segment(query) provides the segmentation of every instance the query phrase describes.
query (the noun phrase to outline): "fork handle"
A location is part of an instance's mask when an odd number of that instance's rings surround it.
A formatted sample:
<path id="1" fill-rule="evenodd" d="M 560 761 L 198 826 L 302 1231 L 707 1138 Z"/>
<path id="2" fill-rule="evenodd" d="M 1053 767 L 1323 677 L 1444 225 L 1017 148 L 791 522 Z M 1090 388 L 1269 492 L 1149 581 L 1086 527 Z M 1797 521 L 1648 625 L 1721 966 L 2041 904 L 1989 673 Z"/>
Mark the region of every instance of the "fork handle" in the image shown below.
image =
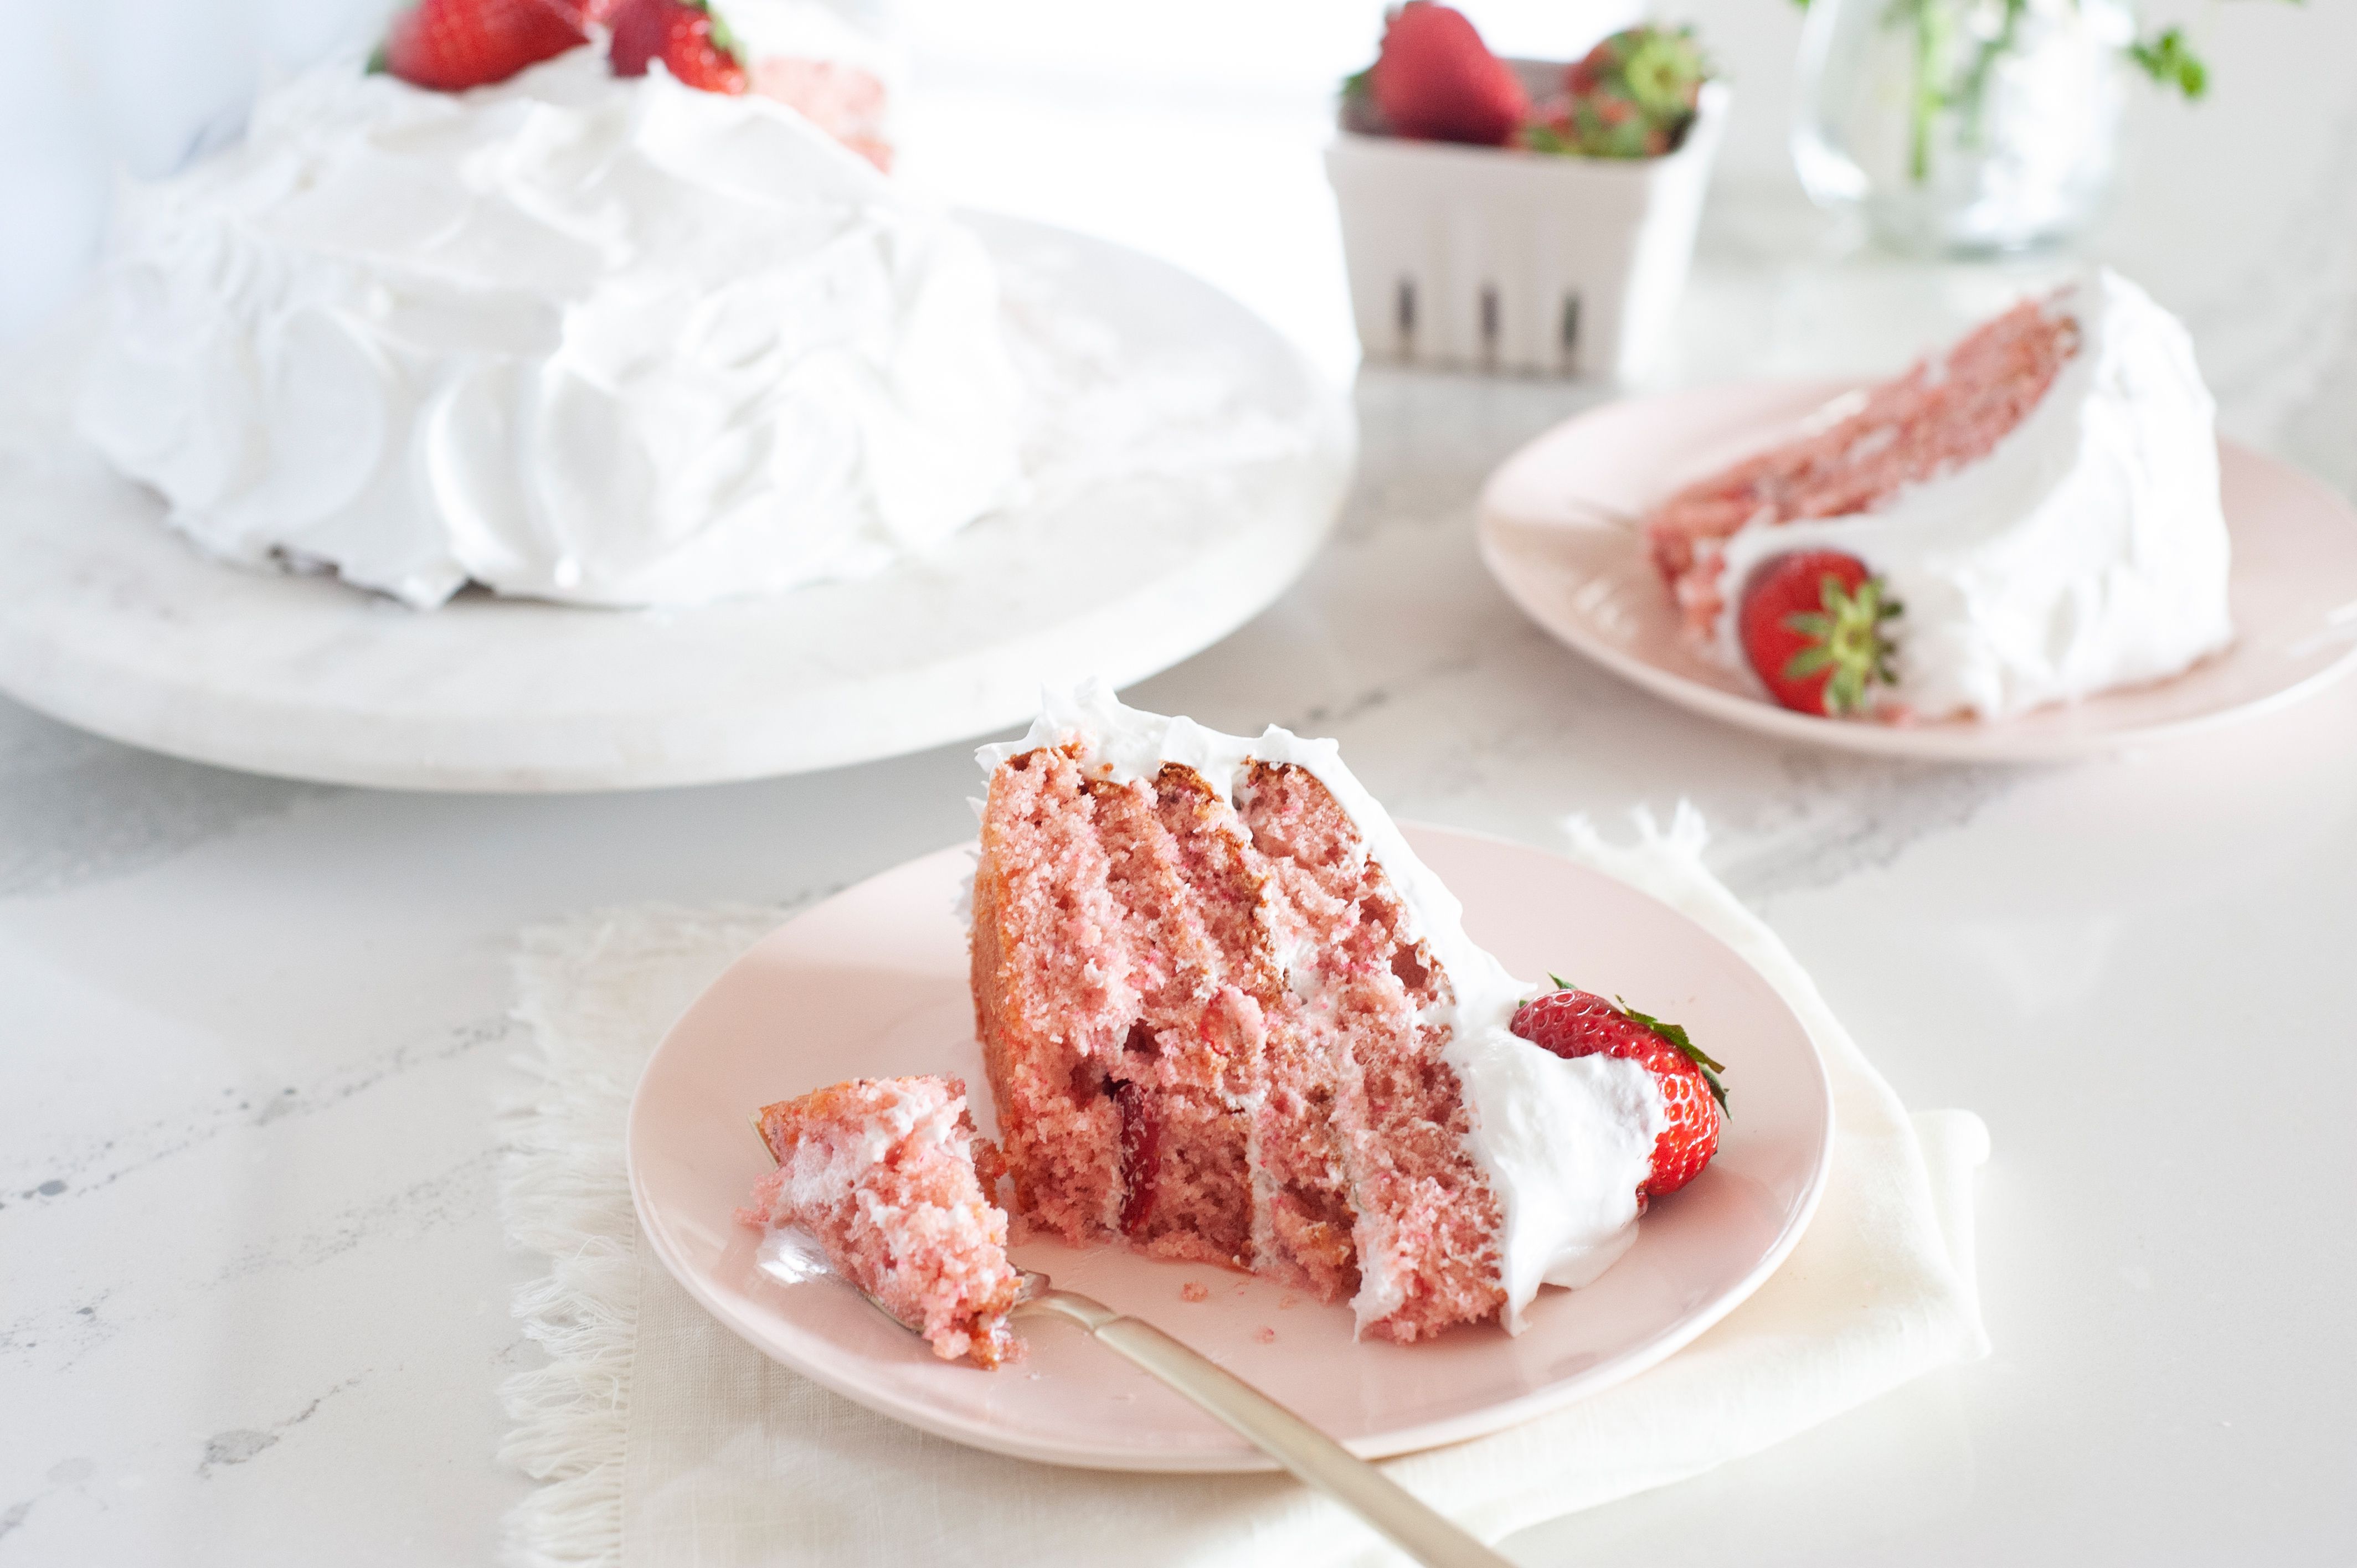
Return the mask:
<path id="1" fill-rule="evenodd" d="M 1348 1507 L 1426 1568 L 1512 1568 L 1501 1557 L 1297 1414 L 1165 1332 L 1077 1293 L 1051 1289 L 1026 1301 L 1024 1308 L 1053 1314 L 1071 1321 L 1247 1439 L 1304 1482 Z"/>

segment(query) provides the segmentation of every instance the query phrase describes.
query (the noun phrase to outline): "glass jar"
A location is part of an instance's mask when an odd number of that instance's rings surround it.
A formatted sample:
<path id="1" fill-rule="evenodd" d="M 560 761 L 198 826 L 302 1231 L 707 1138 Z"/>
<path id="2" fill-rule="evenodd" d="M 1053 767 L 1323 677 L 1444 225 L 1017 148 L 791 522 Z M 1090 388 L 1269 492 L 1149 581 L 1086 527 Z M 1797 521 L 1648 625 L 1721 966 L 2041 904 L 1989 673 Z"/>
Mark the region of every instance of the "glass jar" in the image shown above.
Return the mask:
<path id="1" fill-rule="evenodd" d="M 1803 187 L 1820 206 L 1862 208 L 1874 233 L 1894 248 L 1914 254 L 2007 252 L 2054 243 L 2084 227 L 2099 208 L 2113 177 L 2135 18 L 2126 0 L 1812 0 L 1802 40 L 1792 150 Z"/>

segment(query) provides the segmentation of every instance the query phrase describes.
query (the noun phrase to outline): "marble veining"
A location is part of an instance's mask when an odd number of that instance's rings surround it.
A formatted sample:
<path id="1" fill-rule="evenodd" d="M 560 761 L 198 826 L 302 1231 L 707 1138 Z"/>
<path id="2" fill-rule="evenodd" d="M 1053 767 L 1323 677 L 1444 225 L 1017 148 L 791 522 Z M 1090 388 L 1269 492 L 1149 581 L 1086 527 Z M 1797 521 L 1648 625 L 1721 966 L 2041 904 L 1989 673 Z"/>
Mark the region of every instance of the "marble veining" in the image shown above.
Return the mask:
<path id="1" fill-rule="evenodd" d="M 290 810 L 323 794 L 323 787 L 231 773 L 150 753 L 128 750 L 9 703 L 0 701 L 0 897 L 38 896 L 129 873 Z"/>
<path id="2" fill-rule="evenodd" d="M 500 1153 L 488 1148 L 469 1155 L 439 1170 L 340 1209 L 297 1235 L 275 1237 L 243 1249 L 222 1262 L 213 1283 L 228 1284 L 267 1273 L 309 1269 L 368 1243 L 414 1240 L 439 1229 L 465 1224 L 484 1213 L 491 1205 Z"/>
<path id="3" fill-rule="evenodd" d="M 1714 868 L 1739 897 L 1762 907 L 1789 893 L 1832 886 L 1862 872 L 1888 867 L 1925 837 L 1963 830 L 2019 783 L 2028 770 L 2009 768 L 1953 767 L 1862 758 L 1835 759 L 1827 753 L 1789 751 L 1780 757 L 1791 787 L 1749 818 L 1721 816 L 1728 847 L 1717 855 Z"/>
<path id="4" fill-rule="evenodd" d="M 202 1457 L 195 1467 L 198 1479 L 208 1479 L 217 1468 L 248 1463 L 276 1444 L 296 1427 L 310 1420 L 327 1401 L 363 1381 L 365 1373 L 350 1378 L 313 1399 L 296 1414 L 265 1429 L 237 1428 L 216 1434 L 205 1440 Z"/>
<path id="5" fill-rule="evenodd" d="M 270 1090 L 223 1085 L 217 1100 L 201 1103 L 178 1118 L 124 1129 L 51 1159 L 49 1168 L 59 1172 L 13 1196 L 16 1203 L 67 1199 L 113 1186 L 116 1182 L 241 1129 L 259 1129 L 285 1118 L 310 1115 L 349 1101 L 396 1075 L 510 1041 L 517 1025 L 502 1015 L 448 1027 L 428 1045 L 405 1042 L 303 1085 L 287 1085 Z"/>

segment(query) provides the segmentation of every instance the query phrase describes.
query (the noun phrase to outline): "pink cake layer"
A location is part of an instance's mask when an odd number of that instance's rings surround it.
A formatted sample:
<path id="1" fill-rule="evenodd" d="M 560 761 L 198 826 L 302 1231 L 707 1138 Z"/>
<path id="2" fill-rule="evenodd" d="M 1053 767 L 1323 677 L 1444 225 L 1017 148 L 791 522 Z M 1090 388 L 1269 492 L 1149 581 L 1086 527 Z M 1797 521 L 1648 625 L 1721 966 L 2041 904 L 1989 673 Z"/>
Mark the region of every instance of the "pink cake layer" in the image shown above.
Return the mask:
<path id="1" fill-rule="evenodd" d="M 989 1197 L 997 1178 L 997 1152 L 975 1133 L 960 1080 L 937 1077 L 852 1080 L 761 1109 L 760 1133 L 780 1166 L 759 1182 L 739 1219 L 756 1225 L 797 1227 L 819 1241 L 834 1269 L 905 1324 L 918 1325 L 938 1356 L 995 1367 L 1021 1348 L 1006 1321 L 1020 1293 L 1020 1276 L 1006 1257 L 1007 1217 Z"/>
<path id="2" fill-rule="evenodd" d="M 1312 773 L 1253 763 L 1230 806 L 1191 768 L 1167 763 L 1153 779 L 1110 781 L 1076 744 L 1009 757 L 991 779 L 975 884 L 973 974 L 978 1025 L 1019 1208 L 1077 1244 L 1120 1238 L 1151 1254 L 1266 1273 L 1332 1301 L 1354 1295 L 1364 1331 L 1406 1342 L 1498 1311 L 1500 1206 L 1467 1147 L 1468 1119 L 1441 1033 L 1419 1026 L 1418 1011 L 1448 993 L 1448 979 L 1401 929 L 1401 907 L 1381 866 L 1362 853 L 1356 829 Z"/>
<path id="3" fill-rule="evenodd" d="M 2029 300 L 1980 326 L 1947 351 L 1869 391 L 1858 410 L 1813 434 L 1754 455 L 1669 497 L 1645 522 L 1649 549 L 1691 626 L 1707 634 L 1723 607 L 1720 553 L 1712 545 L 1743 528 L 1869 511 L 1904 487 L 1926 482 L 1985 458 L 2040 403 L 2081 340 L 2077 321 L 2055 300 Z"/>

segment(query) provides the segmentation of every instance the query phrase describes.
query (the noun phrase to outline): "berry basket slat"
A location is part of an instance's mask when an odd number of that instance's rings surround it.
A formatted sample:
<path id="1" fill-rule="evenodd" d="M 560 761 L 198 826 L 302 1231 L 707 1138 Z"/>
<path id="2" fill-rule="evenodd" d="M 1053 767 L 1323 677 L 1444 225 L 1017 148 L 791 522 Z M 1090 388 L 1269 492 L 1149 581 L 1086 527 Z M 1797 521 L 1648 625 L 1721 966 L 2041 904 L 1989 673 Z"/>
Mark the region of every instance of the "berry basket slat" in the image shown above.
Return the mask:
<path id="1" fill-rule="evenodd" d="M 1327 152 L 1327 171 L 1337 198 L 1357 332 L 1368 360 L 1551 376 L 1599 375 L 1625 381 L 1643 375 L 1663 346 L 1688 272 L 1704 196 L 1732 97 L 1726 82 L 1705 85 L 1694 122 L 1675 152 L 1649 159 L 1603 158 L 1340 133 Z M 1516 68 L 1560 73 L 1561 66 L 1516 61 Z"/>

